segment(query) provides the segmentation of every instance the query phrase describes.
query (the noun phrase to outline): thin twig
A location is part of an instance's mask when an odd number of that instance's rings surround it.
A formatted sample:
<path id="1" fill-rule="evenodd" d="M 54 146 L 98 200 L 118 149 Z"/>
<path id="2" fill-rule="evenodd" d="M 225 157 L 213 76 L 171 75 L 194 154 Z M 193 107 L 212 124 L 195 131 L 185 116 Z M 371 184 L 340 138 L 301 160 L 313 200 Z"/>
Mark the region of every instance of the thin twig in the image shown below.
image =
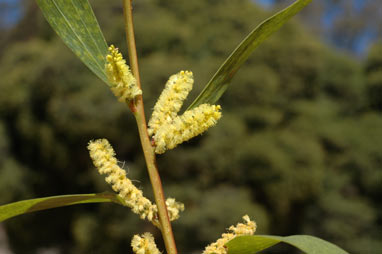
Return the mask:
<path id="1" fill-rule="evenodd" d="M 166 249 L 168 254 L 177 254 L 177 251 L 170 221 L 168 215 L 164 194 L 161 181 L 156 164 L 154 149 L 151 144 L 147 131 L 147 127 L 145 117 L 142 96 L 137 96 L 135 102 L 130 105 L 136 119 L 141 143 L 150 179 L 152 186 L 156 204 L 158 208 L 160 226 Z M 132 14 L 132 0 L 123 0 L 124 17 L 130 65 L 134 76 L 136 78 L 138 87 L 141 88 L 138 64 L 138 60 L 136 50 Z"/>

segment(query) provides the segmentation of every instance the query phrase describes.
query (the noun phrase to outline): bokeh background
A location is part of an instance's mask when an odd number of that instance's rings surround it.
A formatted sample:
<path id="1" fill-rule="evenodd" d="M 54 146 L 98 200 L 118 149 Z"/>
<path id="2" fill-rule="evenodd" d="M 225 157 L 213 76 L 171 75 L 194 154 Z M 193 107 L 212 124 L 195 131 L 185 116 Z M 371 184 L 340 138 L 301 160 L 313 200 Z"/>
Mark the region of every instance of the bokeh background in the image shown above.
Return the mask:
<path id="1" fill-rule="evenodd" d="M 218 238 L 227 227 L 238 222 L 244 214 L 249 214 L 258 223 L 258 233 L 282 235 L 309 234 L 331 241 L 352 253 L 367 254 L 382 254 L 382 207 L 379 199 L 382 194 L 382 48 L 381 42 L 382 10 L 380 1 L 366 0 L 323 0 L 314 2 L 257 49 L 237 75 L 220 101 L 224 116 L 217 126 L 201 136 L 157 158 L 166 194 L 185 203 L 186 210 L 173 225 L 180 253 L 200 253 L 204 246 Z M 0 0 L 0 204 L 31 198 L 56 195 L 112 191 L 91 164 L 86 147 L 89 140 L 102 137 L 109 139 L 128 174 L 147 196 L 152 196 L 134 120 L 126 107 L 116 101 L 109 89 L 88 70 L 61 41 L 43 18 L 34 0 Z M 292 1 L 208 0 L 137 0 L 134 5 L 136 35 L 147 118 L 169 75 L 183 69 L 194 71 L 195 86 L 186 103 L 190 103 L 237 44 L 261 21 Z M 20 216 L 0 224 L 0 253 L 42 254 L 85 253 L 132 253 L 129 246 L 132 234 L 152 231 L 163 251 L 159 232 L 125 208 L 114 204 L 91 204 L 56 209 Z M 120 1 L 90 0 L 108 42 L 117 45 L 127 56 Z M 274 249 L 272 253 L 282 253 L 280 249 Z"/>

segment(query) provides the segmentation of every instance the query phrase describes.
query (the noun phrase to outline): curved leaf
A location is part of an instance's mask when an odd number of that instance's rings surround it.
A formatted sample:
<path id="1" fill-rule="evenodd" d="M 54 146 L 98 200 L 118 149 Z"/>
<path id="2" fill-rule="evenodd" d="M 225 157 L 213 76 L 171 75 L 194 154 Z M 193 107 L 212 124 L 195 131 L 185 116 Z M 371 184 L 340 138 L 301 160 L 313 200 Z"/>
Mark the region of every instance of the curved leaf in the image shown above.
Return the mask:
<path id="1" fill-rule="evenodd" d="M 208 83 L 204 89 L 189 107 L 188 109 L 191 109 L 201 104 L 205 103 L 214 104 L 222 95 L 228 87 L 231 80 L 241 66 L 248 58 L 253 51 L 266 39 L 273 33 L 275 32 L 292 17 L 304 8 L 312 0 L 296 0 L 293 4 L 269 18 L 256 27 L 239 45 L 224 62 Z"/>
<path id="2" fill-rule="evenodd" d="M 284 237 L 279 236 L 261 235 L 256 235 L 254 236 L 243 236 L 237 237 L 227 243 L 226 245 L 228 248 L 228 254 L 254 254 L 258 252 L 282 242 L 293 246 L 308 254 L 350 254 L 337 246 L 333 244 L 316 237 L 305 235 L 296 235 Z"/>
<path id="3" fill-rule="evenodd" d="M 107 50 L 107 44 L 92 10 L 88 0 L 36 0 L 46 19 L 52 27 L 65 43 L 85 64 L 91 70 L 108 85 L 108 83 L 105 71 L 105 66 Z"/>
<path id="4" fill-rule="evenodd" d="M 58 207 L 89 203 L 94 203 L 111 202 L 119 204 L 124 205 L 124 202 L 120 199 L 118 195 L 109 193 L 100 193 L 96 194 L 81 194 L 67 195 L 47 197 L 20 201 L 0 206 L 0 222 L 19 215 L 37 211 L 49 209 Z"/>

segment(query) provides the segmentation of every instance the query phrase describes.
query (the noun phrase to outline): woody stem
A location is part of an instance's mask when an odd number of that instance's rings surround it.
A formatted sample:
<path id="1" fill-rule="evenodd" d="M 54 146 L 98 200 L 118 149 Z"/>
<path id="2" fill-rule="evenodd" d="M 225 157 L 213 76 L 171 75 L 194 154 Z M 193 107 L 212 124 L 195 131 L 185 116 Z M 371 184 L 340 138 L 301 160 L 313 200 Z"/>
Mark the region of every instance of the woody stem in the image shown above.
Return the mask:
<path id="1" fill-rule="evenodd" d="M 134 114 L 137 124 L 140 139 L 149 175 L 158 211 L 160 226 L 166 249 L 168 254 L 177 254 L 177 251 L 170 221 L 168 215 L 163 189 L 156 163 L 155 153 L 150 141 L 148 134 L 144 111 L 144 106 L 142 96 L 140 95 L 136 97 L 135 102 L 130 107 Z M 134 76 L 136 79 L 138 87 L 141 88 L 137 54 L 136 49 L 132 13 L 132 0 L 123 0 L 124 17 L 126 34 L 129 56 L 130 65 Z"/>

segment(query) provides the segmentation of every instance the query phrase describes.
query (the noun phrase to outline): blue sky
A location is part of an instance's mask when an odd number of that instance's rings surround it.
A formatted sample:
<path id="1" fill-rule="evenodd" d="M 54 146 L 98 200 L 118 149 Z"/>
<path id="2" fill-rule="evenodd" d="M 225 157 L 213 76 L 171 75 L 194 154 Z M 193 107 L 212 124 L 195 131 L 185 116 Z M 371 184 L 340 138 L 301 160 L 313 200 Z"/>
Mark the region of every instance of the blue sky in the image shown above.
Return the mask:
<path id="1" fill-rule="evenodd" d="M 2 22 L 6 23 L 2 25 L 7 26 L 14 24 L 20 18 L 21 14 L 19 3 L 19 0 L 0 0 L 0 8 L 2 4 L 10 4 L 12 8 L 8 8 L 3 10 L 2 9 L 0 13 L 2 21 Z"/>

